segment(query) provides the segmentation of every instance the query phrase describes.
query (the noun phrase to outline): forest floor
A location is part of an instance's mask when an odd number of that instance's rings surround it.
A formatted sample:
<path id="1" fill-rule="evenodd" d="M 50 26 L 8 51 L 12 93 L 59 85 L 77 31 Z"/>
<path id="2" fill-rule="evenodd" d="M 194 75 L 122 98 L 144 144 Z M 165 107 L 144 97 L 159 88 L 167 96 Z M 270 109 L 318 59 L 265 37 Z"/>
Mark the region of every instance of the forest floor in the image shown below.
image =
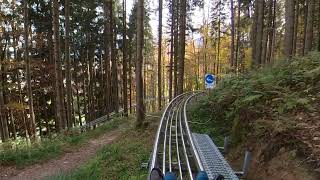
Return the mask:
<path id="1" fill-rule="evenodd" d="M 81 180 L 85 179 L 96 180 L 106 179 L 115 180 L 123 179 L 138 180 L 147 179 L 147 169 L 142 167 L 142 163 L 147 163 L 149 159 L 152 148 L 154 137 L 158 126 L 159 118 L 157 113 L 155 116 L 146 116 L 146 127 L 142 129 L 136 129 L 134 125 L 134 121 L 128 124 L 130 127 L 118 137 L 119 140 L 114 141 L 108 145 L 106 145 L 99 150 L 94 157 L 93 157 L 87 162 L 83 164 L 79 167 L 69 172 L 63 173 L 59 173 L 46 179 L 53 180 Z"/>
<path id="2" fill-rule="evenodd" d="M 119 137 L 122 131 L 120 130 L 115 130 L 101 136 L 96 139 L 89 140 L 87 143 L 83 144 L 81 148 L 75 150 L 71 149 L 61 157 L 57 159 L 53 159 L 43 163 L 30 166 L 21 169 L 17 167 L 5 167 L 7 168 L 2 167 L 0 177 L 0 179 L 7 180 L 13 180 L 32 179 L 36 180 L 45 178 L 45 177 L 60 173 L 65 173 L 74 169 L 80 166 L 87 161 L 95 154 L 96 154 L 99 149 L 104 146 L 111 143 Z"/>
<path id="3" fill-rule="evenodd" d="M 154 135 L 158 125 L 158 113 L 153 116 L 148 116 L 146 119 L 146 127 L 140 130 L 135 128 L 133 118 L 129 118 L 126 120 L 121 120 L 123 122 L 118 126 L 99 135 L 89 139 L 77 146 L 71 146 L 64 150 L 60 156 L 21 166 L 17 165 L 0 165 L 0 180 L 38 180 L 42 179 L 55 180 L 77 180 L 88 179 L 92 180 L 109 179 L 146 179 L 147 175 L 147 169 L 141 167 L 141 164 L 148 161 L 152 147 Z M 99 129 L 91 131 L 91 134 L 98 130 Z"/>
<path id="4" fill-rule="evenodd" d="M 23 146 L 16 149 L 9 149 L 1 151 L 0 156 L 0 180 L 44 179 L 57 174 L 66 173 L 75 169 L 86 163 L 91 158 L 103 147 L 113 142 L 119 138 L 121 134 L 127 131 L 132 120 L 132 118 L 123 118 L 119 117 L 107 122 L 104 124 L 94 129 L 80 134 L 76 131 L 60 135 L 52 139 L 47 139 L 28 147 Z"/>

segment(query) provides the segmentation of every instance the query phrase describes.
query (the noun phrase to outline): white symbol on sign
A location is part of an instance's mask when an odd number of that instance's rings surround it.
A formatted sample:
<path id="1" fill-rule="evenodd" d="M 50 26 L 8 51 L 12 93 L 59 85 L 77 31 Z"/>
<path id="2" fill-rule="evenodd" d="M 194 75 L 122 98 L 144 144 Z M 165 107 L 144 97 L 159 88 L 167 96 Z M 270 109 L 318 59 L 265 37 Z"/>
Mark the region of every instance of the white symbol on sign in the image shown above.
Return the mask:
<path id="1" fill-rule="evenodd" d="M 205 79 L 205 83 L 206 89 L 213 89 L 214 88 L 216 83 L 215 84 L 216 80 L 216 79 L 214 75 L 212 74 L 206 74 Z"/>

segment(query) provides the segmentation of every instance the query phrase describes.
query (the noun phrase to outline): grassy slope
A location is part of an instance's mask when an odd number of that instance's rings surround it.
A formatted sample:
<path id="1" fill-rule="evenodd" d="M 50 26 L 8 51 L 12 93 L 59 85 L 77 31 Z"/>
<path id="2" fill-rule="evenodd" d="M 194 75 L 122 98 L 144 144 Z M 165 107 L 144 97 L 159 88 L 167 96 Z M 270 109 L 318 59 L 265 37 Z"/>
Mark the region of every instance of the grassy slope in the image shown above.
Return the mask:
<path id="1" fill-rule="evenodd" d="M 142 131 L 141 130 L 137 131 L 134 127 L 131 128 L 125 133 L 115 142 L 109 145 L 106 145 L 103 149 L 99 151 L 95 158 L 91 159 L 89 162 L 78 169 L 68 174 L 62 174 L 52 177 L 47 178 L 53 180 L 71 180 L 82 179 L 93 180 L 104 179 L 125 180 L 146 179 L 147 175 L 147 169 L 141 168 L 141 163 L 148 162 L 149 157 L 151 152 L 153 140 L 155 132 L 157 125 L 156 123 L 151 123 L 151 126 L 146 129 Z"/>
<path id="2" fill-rule="evenodd" d="M 35 143 L 31 145 L 22 144 L 18 145 L 15 149 L 9 148 L 5 148 L 2 150 L 0 150 L 0 165 L 13 165 L 22 166 L 29 165 L 41 162 L 61 155 L 65 152 L 72 148 L 72 149 L 76 148 L 80 148 L 82 144 L 90 139 L 97 137 L 105 133 L 118 128 L 121 124 L 126 123 L 128 119 L 121 118 L 117 118 L 110 121 L 100 126 L 94 130 L 85 132 L 80 134 L 79 130 L 75 130 L 63 135 L 60 135 L 51 139 L 44 139 L 39 143 Z"/>
<path id="3" fill-rule="evenodd" d="M 286 149 L 295 151 L 300 155 L 316 162 L 320 162 L 320 124 L 319 120 L 320 114 L 319 106 L 320 94 L 320 53 L 313 53 L 308 56 L 301 58 L 296 58 L 289 62 L 282 61 L 272 67 L 268 67 L 255 72 L 251 72 L 246 75 L 226 77 L 208 97 L 203 98 L 201 102 L 191 108 L 192 120 L 196 122 L 192 126 L 193 130 L 209 134 L 220 144 L 224 135 L 232 135 L 232 141 L 234 146 L 239 145 L 254 150 L 259 147 L 261 161 L 269 161 L 280 150 Z"/>

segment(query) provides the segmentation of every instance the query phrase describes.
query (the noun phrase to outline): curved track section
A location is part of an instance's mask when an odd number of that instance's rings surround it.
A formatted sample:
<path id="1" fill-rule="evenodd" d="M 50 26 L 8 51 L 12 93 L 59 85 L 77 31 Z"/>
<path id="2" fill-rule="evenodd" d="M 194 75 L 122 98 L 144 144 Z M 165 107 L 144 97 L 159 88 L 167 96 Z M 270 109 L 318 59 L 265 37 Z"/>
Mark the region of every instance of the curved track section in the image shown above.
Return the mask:
<path id="1" fill-rule="evenodd" d="M 151 176 L 151 172 L 155 169 L 159 172 L 160 170 L 163 175 L 169 172 L 173 173 L 180 179 L 187 179 L 194 180 L 199 171 L 203 171 L 204 169 L 194 144 L 192 135 L 189 128 L 188 123 L 186 109 L 188 102 L 195 96 L 203 92 L 189 92 L 178 96 L 172 100 L 166 108 L 162 116 L 158 130 L 156 136 L 152 154 L 149 166 L 149 180 L 153 180 Z"/>

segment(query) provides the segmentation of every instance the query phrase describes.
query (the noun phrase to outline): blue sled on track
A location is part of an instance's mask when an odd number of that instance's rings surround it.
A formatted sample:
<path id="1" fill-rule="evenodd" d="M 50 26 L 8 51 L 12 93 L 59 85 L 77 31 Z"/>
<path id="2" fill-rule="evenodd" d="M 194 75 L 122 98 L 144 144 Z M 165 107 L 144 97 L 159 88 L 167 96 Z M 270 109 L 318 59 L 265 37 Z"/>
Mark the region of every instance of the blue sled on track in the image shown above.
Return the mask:
<path id="1" fill-rule="evenodd" d="M 177 180 L 177 178 L 175 174 L 171 172 L 166 173 L 164 177 L 163 174 L 159 168 L 154 168 L 151 173 L 150 176 L 150 180 Z M 197 180 L 209 180 L 207 173 L 203 171 L 200 171 L 197 176 L 196 179 Z M 212 180 L 224 180 L 224 177 L 221 175 L 219 175 Z"/>

